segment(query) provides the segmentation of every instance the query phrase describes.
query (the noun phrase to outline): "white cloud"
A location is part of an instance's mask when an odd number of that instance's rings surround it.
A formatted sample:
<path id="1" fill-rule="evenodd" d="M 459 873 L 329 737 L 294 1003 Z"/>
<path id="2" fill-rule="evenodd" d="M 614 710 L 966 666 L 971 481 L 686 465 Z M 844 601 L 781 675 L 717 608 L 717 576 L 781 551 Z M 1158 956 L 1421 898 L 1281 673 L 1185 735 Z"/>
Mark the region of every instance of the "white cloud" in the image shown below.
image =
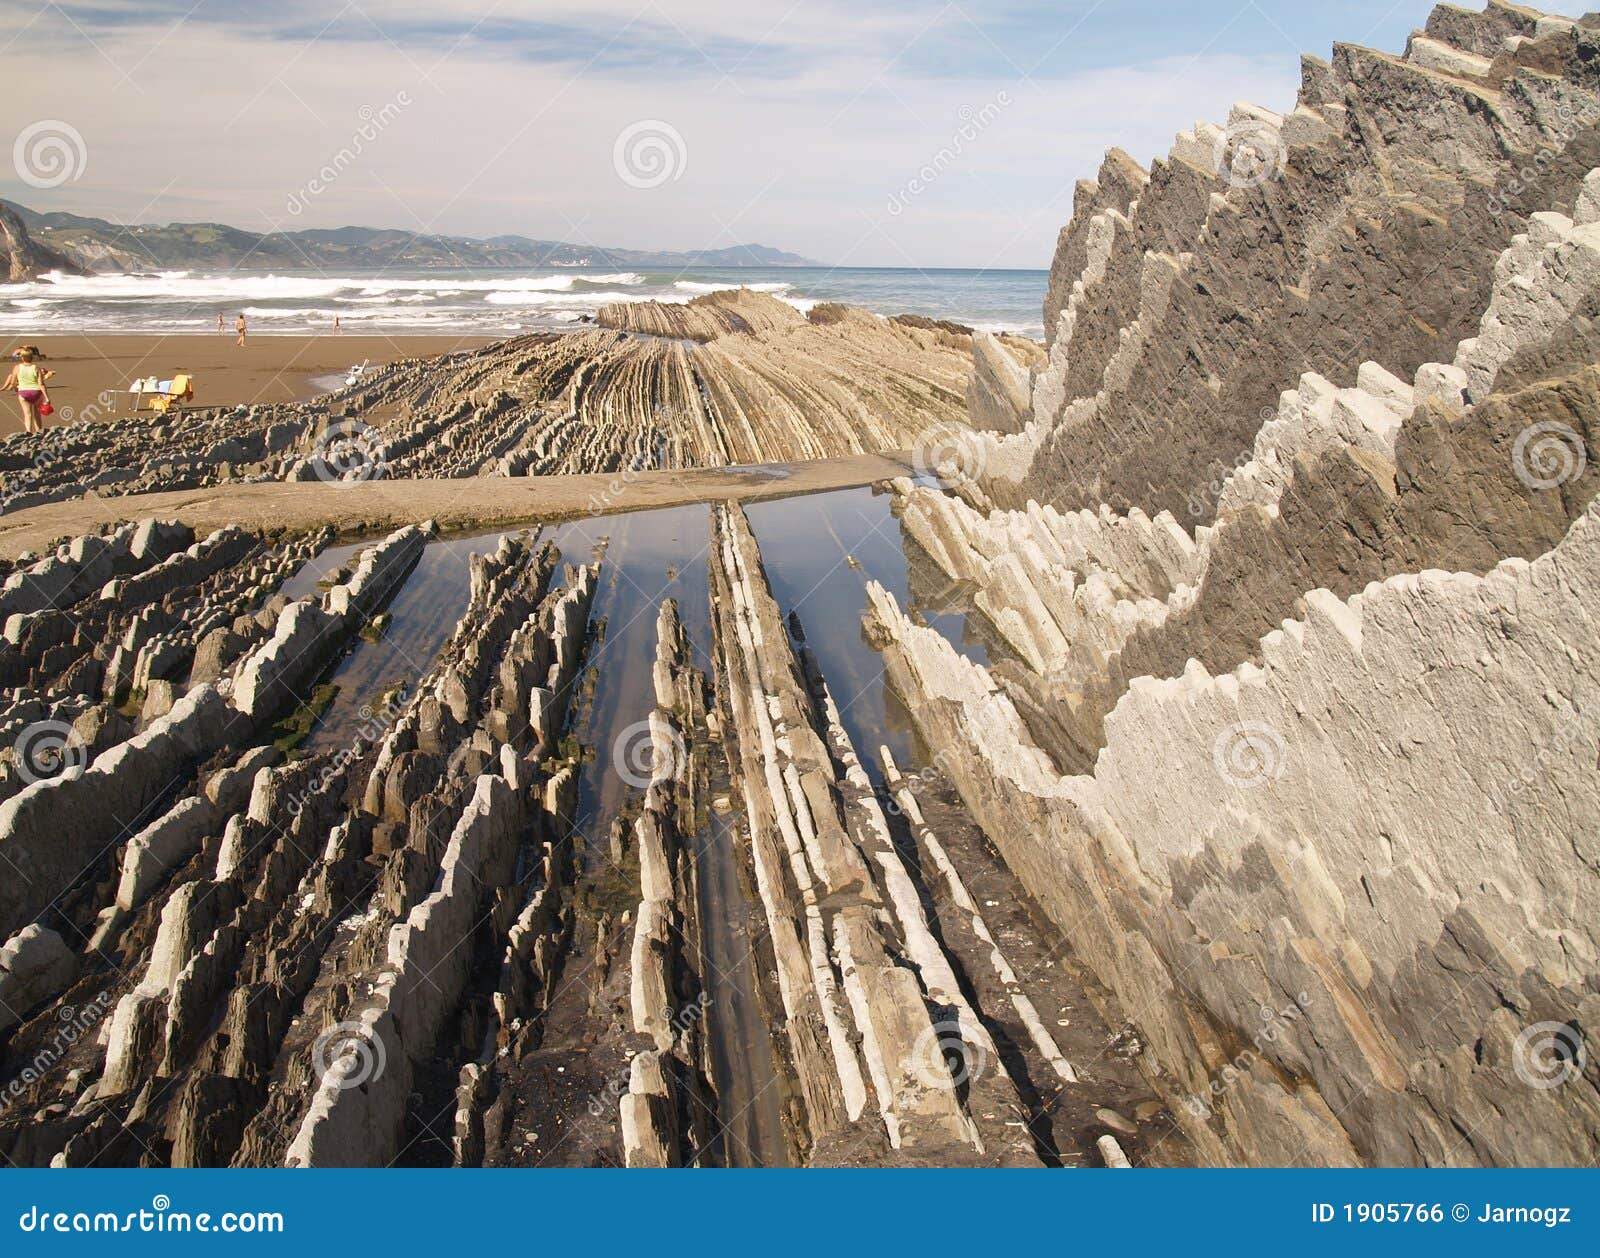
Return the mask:
<path id="1" fill-rule="evenodd" d="M 1256 59 L 1221 54 L 1083 71 L 1068 77 L 1023 82 L 975 34 L 956 6 L 673 3 L 670 22 L 712 51 L 665 73 L 572 58 L 554 36 L 543 60 L 523 42 L 485 42 L 500 9 L 409 1 L 383 5 L 382 25 L 397 30 L 432 21 L 445 29 L 467 11 L 486 22 L 472 39 L 292 39 L 192 19 L 180 25 L 106 25 L 81 35 L 52 33 L 48 56 L 9 59 L 11 118 L 63 117 L 84 135 L 91 155 L 85 176 L 46 195 L 8 181 L 4 194 L 34 206 L 148 221 L 219 219 L 242 227 L 383 225 L 467 235 L 518 234 L 636 247 L 693 248 L 757 241 L 843 264 L 1046 266 L 1076 180 L 1094 173 L 1107 146 L 1121 145 L 1143 161 L 1168 149 L 1173 132 L 1200 117 L 1221 118 L 1237 98 L 1281 108 L 1290 103 L 1299 67 L 1286 52 Z M 612 141 L 626 125 L 648 117 L 667 121 L 682 134 L 690 158 L 683 177 L 652 190 L 627 187 L 612 170 Z M 659 29 L 668 20 L 663 7 L 605 0 L 581 6 L 539 6 L 544 18 L 566 32 L 574 23 L 622 41 L 630 19 Z M 1004 94 L 1012 101 L 900 214 L 888 213 L 889 200 L 950 142 L 965 115 Z M 411 101 L 297 217 L 285 207 L 356 135 L 363 107 L 377 111 L 403 91 Z M 972 41 L 969 72 L 931 71 L 918 54 L 929 31 Z M 762 44 L 742 65 L 724 47 Z M 781 65 L 760 66 L 768 47 L 781 48 Z"/>

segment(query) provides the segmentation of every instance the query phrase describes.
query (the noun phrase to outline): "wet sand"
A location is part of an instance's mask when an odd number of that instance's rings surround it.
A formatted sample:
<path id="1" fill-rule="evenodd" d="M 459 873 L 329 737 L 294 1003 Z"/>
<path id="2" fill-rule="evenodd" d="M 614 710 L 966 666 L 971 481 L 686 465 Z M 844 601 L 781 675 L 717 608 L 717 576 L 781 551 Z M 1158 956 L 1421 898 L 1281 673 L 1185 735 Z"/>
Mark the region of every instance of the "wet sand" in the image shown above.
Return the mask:
<path id="1" fill-rule="evenodd" d="M 427 357 L 489 344 L 492 338 L 455 336 L 307 335 L 263 335 L 253 330 L 241 349 L 231 331 L 226 335 L 14 335 L 0 338 L 0 351 L 9 366 L 11 352 L 20 344 L 35 344 L 48 356 L 45 365 L 57 373 L 48 385 L 58 413 L 93 420 L 111 419 L 130 414 L 135 400 L 126 393 L 130 381 L 154 375 L 164 380 L 183 370 L 196 378 L 196 406 L 303 401 L 340 382 L 350 366 L 366 361 L 376 365 L 408 358 Z M 21 430 L 20 412 L 13 396 L 0 397 L 0 435 Z"/>
<path id="2" fill-rule="evenodd" d="M 91 497 L 31 507 L 0 516 L 0 554 L 9 557 L 40 548 L 65 535 L 79 534 L 107 523 L 150 517 L 182 519 L 202 535 L 229 523 L 256 530 L 307 529 L 328 525 L 346 536 L 383 531 L 432 518 L 446 531 L 481 530 L 725 499 L 751 501 L 862 485 L 914 472 L 908 454 L 873 454 L 744 468 L 704 469 L 510 478 L 478 477 L 463 479 L 381 479 L 358 484 L 288 483 L 239 483 L 177 491 L 115 497 Z"/>

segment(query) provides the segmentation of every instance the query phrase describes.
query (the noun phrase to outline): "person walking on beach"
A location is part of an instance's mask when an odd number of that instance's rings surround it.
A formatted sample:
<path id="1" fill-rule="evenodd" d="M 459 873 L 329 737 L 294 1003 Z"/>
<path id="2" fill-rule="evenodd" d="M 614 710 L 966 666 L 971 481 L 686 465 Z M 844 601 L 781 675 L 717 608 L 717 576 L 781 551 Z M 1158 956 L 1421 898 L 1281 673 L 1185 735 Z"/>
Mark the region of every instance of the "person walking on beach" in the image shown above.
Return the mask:
<path id="1" fill-rule="evenodd" d="M 336 314 L 333 320 L 333 331 L 335 335 L 342 335 L 340 316 Z"/>
<path id="2" fill-rule="evenodd" d="M 241 311 L 236 320 L 235 327 L 237 335 L 237 347 L 244 347 L 246 343 L 247 329 L 247 324 L 245 316 Z"/>
<path id="3" fill-rule="evenodd" d="M 218 310 L 217 317 L 217 332 L 219 336 L 225 334 L 225 329 L 224 316 L 222 312 Z"/>
<path id="4" fill-rule="evenodd" d="M 3 386 L 6 391 L 15 390 L 22 412 L 24 430 L 29 433 L 42 433 L 44 429 L 40 408 L 49 404 L 45 383 L 54 373 L 39 366 L 36 361 L 36 351 L 31 347 L 25 347 L 19 351 L 19 361 L 14 364 Z"/>

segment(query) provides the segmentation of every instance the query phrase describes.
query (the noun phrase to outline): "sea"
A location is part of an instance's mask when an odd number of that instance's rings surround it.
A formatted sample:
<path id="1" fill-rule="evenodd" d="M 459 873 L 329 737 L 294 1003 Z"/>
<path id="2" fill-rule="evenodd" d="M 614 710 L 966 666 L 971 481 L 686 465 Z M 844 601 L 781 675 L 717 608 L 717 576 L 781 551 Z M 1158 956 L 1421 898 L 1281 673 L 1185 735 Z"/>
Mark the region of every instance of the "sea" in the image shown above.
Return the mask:
<path id="1" fill-rule="evenodd" d="M 242 311 L 256 333 L 325 333 L 337 316 L 348 333 L 505 336 L 572 327 L 607 303 L 633 301 L 685 302 L 708 291 L 743 286 L 765 292 L 804 311 L 821 302 L 842 302 L 885 315 L 909 313 L 957 322 L 985 330 L 1042 338 L 1046 270 L 875 268 L 693 268 L 674 270 L 627 270 L 557 267 L 525 271 L 483 270 L 352 273 L 167 271 L 147 274 L 80 277 L 52 274 L 27 283 L 0 284 L 0 334 L 208 332 L 215 329 L 219 312 L 229 324 Z"/>

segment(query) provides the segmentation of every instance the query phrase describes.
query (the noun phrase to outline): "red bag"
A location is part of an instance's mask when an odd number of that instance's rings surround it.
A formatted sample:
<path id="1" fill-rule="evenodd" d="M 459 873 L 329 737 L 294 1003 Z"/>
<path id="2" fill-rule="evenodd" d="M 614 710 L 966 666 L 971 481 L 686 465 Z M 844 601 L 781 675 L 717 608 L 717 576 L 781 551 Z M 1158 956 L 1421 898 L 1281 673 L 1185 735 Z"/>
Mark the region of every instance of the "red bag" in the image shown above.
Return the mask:
<path id="1" fill-rule="evenodd" d="M 55 408 L 47 401 L 40 404 L 37 408 L 38 414 L 42 417 L 46 417 L 54 414 Z"/>

